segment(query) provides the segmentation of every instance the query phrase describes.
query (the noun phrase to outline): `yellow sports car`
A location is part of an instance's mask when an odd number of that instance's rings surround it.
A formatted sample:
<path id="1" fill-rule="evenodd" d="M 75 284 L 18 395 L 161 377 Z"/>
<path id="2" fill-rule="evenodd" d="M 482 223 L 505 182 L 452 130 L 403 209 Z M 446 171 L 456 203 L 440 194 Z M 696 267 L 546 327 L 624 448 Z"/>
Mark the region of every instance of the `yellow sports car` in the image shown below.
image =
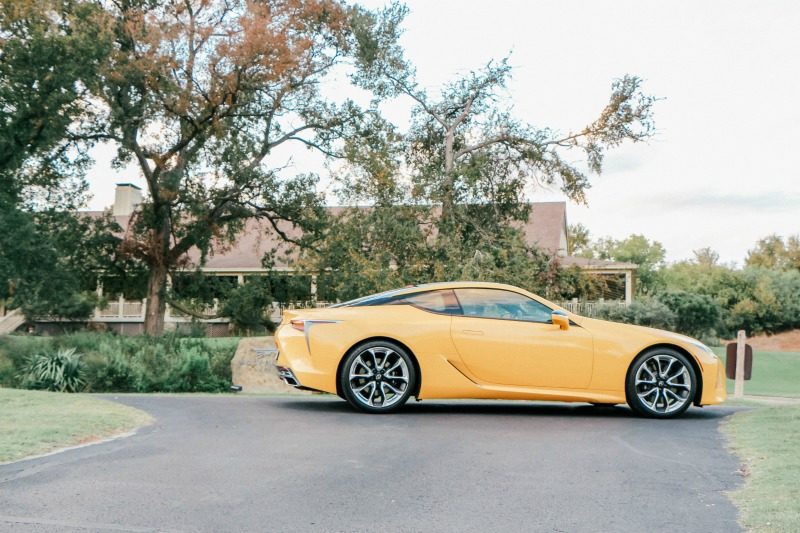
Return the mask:
<path id="1" fill-rule="evenodd" d="M 325 308 L 287 311 L 274 337 L 279 351 L 275 364 L 282 380 L 296 387 L 338 394 L 358 409 L 375 414 L 397 410 L 413 395 L 416 399 L 469 398 L 547 400 L 601 404 L 628 404 L 636 413 L 664 419 L 684 412 L 692 403 L 699 406 L 722 403 L 726 397 L 724 368 L 717 356 L 698 340 L 666 331 L 581 317 L 522 289 L 504 284 L 476 282 L 456 282 L 419 285 L 377 294 Z"/>

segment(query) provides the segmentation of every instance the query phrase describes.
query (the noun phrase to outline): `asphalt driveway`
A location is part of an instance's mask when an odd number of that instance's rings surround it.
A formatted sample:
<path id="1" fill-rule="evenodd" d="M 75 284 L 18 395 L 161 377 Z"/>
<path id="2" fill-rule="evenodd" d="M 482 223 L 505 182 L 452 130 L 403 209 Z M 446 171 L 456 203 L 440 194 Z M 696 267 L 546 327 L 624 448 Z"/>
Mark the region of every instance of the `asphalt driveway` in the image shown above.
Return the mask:
<path id="1" fill-rule="evenodd" d="M 738 486 L 737 463 L 726 451 L 717 425 L 734 410 L 726 407 L 691 409 L 684 418 L 667 422 L 634 418 L 626 408 L 595 408 L 583 405 L 464 401 L 411 403 L 401 414 L 369 416 L 353 412 L 343 401 L 332 397 L 157 396 L 119 396 L 118 401 L 151 412 L 157 423 L 128 438 L 0 467 L 0 531 L 204 531 L 617 531 L 738 531 L 735 509 L 723 493 Z"/>

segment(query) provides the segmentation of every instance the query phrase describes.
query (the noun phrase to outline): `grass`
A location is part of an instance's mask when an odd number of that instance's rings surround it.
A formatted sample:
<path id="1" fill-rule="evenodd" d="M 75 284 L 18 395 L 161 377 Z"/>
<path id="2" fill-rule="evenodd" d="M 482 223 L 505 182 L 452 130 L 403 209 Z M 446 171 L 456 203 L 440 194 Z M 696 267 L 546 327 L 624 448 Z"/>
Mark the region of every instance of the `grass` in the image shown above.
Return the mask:
<path id="1" fill-rule="evenodd" d="M 800 352 L 760 352 L 754 352 L 753 359 L 753 372 L 751 380 L 745 381 L 744 390 L 746 395 L 782 396 L 791 397 L 800 397 Z M 722 347 L 713 349 L 724 360 L 726 350 Z M 733 393 L 734 381 L 728 380 L 728 392 Z"/>
<path id="2" fill-rule="evenodd" d="M 237 337 L 232 336 L 230 337 L 206 337 L 200 338 L 205 344 L 211 347 L 221 347 L 236 348 L 243 337 Z"/>
<path id="3" fill-rule="evenodd" d="M 16 460 L 29 456 L 41 454 L 60 448 L 89 442 L 125 432 L 150 422 L 151 418 L 145 413 L 136 409 L 82 394 L 73 394 L 0 388 L 0 463 Z"/>
<path id="4" fill-rule="evenodd" d="M 731 494 L 731 498 L 741 511 L 740 522 L 747 531 L 776 533 L 797 531 L 800 520 L 800 456 L 797 446 L 800 441 L 800 405 L 790 406 L 762 407 L 753 410 L 736 413 L 724 424 L 723 430 L 728 437 L 731 447 L 743 462 L 742 471 L 746 479 L 743 487 Z"/>

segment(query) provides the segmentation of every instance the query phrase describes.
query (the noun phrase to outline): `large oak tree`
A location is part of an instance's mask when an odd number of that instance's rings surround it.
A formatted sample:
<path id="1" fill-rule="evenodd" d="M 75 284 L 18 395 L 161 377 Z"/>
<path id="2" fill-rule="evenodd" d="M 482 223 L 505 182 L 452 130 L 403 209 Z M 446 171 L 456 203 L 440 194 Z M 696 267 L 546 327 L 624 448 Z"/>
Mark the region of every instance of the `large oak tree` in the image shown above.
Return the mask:
<path id="1" fill-rule="evenodd" d="M 147 186 L 146 200 L 131 219 L 123 249 L 130 256 L 143 262 L 149 270 L 145 331 L 151 335 L 163 332 L 168 273 L 186 265 L 189 250 L 198 248 L 204 258 L 214 244 L 232 240 L 248 218 L 261 217 L 283 236 L 281 220 L 307 227 L 320 205 L 312 176 L 286 178 L 270 155 L 279 146 L 292 142 L 333 156 L 340 138 L 354 134 L 360 112 L 351 102 L 335 104 L 325 100 L 319 92 L 322 79 L 357 46 L 350 29 L 350 19 L 362 11 L 333 0 L 271 0 L 267 1 L 179 0 L 156 2 L 141 0 L 113 0 L 84 3 L 97 5 L 98 42 L 109 51 L 95 81 L 89 85 L 92 94 L 83 110 L 84 121 L 73 122 L 68 137 L 114 143 L 118 151 L 116 164 L 136 163 Z"/>

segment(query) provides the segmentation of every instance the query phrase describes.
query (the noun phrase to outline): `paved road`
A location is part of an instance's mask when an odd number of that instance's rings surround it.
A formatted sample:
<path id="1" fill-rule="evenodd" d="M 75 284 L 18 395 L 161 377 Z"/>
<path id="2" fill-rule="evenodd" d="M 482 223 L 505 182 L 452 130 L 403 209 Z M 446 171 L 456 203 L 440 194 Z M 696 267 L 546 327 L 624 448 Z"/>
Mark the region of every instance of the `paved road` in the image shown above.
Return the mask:
<path id="1" fill-rule="evenodd" d="M 327 397 L 296 397 L 122 396 L 119 401 L 151 412 L 158 421 L 133 437 L 0 467 L 0 530 L 5 531 L 319 531 L 686 531 L 723 532 L 738 531 L 735 511 L 723 492 L 738 486 L 737 463 L 726 451 L 717 427 L 732 408 L 691 409 L 685 418 L 669 422 L 633 418 L 627 409 L 573 405 L 496 402 L 425 402 L 410 404 L 402 414 L 374 417 L 353 412 L 340 400 Z"/>

